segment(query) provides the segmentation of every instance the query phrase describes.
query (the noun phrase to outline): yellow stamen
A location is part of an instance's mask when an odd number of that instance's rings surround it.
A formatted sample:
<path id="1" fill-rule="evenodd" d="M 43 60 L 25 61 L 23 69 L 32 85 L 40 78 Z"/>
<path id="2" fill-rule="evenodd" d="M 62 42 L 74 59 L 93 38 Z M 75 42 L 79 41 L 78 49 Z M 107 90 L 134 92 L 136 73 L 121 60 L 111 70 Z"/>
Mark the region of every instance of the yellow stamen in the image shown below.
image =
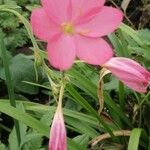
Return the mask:
<path id="1" fill-rule="evenodd" d="M 89 30 L 83 30 L 79 32 L 81 35 L 85 35 L 89 33 L 91 31 Z"/>
<path id="2" fill-rule="evenodd" d="M 73 24 L 69 23 L 64 23 L 60 26 L 62 26 L 62 30 L 65 34 L 72 35 L 74 31 L 74 29 Z"/>

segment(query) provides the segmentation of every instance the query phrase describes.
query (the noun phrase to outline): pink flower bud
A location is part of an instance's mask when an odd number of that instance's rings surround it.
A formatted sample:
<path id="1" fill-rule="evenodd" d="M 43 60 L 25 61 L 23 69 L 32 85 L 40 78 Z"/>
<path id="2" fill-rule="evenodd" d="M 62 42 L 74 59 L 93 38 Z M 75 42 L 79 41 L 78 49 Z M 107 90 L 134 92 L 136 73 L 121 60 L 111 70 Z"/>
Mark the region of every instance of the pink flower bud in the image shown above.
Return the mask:
<path id="1" fill-rule="evenodd" d="M 55 113 L 53 121 L 51 128 L 50 135 L 49 146 L 49 150 L 66 150 L 67 148 L 67 140 L 66 131 L 65 127 L 64 120 L 62 112 L 62 109 L 59 107 L 58 107 Z"/>
<path id="2" fill-rule="evenodd" d="M 146 92 L 148 85 L 149 87 L 150 81 L 150 72 L 149 72 L 139 64 L 136 62 L 130 59 L 121 57 L 113 57 L 107 62 L 102 66 L 106 68 L 121 81 L 126 85 L 132 89 L 138 92 L 142 92 L 142 93 Z"/>

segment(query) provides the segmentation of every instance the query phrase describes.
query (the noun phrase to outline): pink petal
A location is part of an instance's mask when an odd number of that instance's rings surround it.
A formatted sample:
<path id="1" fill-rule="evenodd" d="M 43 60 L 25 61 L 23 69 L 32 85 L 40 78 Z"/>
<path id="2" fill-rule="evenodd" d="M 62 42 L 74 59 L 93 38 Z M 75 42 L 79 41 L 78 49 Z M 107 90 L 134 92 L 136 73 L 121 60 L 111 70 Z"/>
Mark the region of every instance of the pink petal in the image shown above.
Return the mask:
<path id="1" fill-rule="evenodd" d="M 31 16 L 30 21 L 31 19 L 31 24 L 34 34 L 40 39 L 45 41 L 49 41 L 54 35 L 59 33 L 60 31 L 60 30 L 59 26 L 58 26 L 49 19 L 43 8 L 40 8 L 33 10 Z"/>
<path id="2" fill-rule="evenodd" d="M 52 19 L 59 24 L 64 22 L 68 20 L 68 14 L 69 16 L 68 12 L 69 2 L 71 0 L 41 0 L 42 2 L 42 4 L 47 13 L 48 16 Z"/>
<path id="3" fill-rule="evenodd" d="M 106 67 L 109 70 L 120 80 L 129 87 L 135 90 L 135 91 L 142 92 L 146 92 L 146 90 L 150 83 L 150 73 L 139 64 L 136 62 L 130 59 L 121 57 L 116 57 L 112 58 L 102 66 Z"/>
<path id="4" fill-rule="evenodd" d="M 78 32 L 87 36 L 96 37 L 100 37 L 108 34 L 114 31 L 119 26 L 123 19 L 123 15 L 121 11 L 117 9 L 112 7 L 108 7 L 104 6 L 95 18 L 94 17 L 91 21 L 87 22 L 83 23 L 85 24 L 81 24 L 76 27 Z"/>
<path id="5" fill-rule="evenodd" d="M 119 65 L 121 62 L 122 65 L 129 66 L 130 67 L 131 65 L 133 70 L 134 68 L 134 72 L 136 70 L 141 72 L 139 73 L 145 74 L 145 76 L 149 76 L 150 73 L 138 63 L 135 61 L 131 59 L 122 57 L 116 57 L 112 58 L 114 60 L 112 61 Z"/>
<path id="6" fill-rule="evenodd" d="M 67 150 L 67 140 L 66 131 L 65 127 L 64 120 L 62 112 L 63 111 L 59 108 L 58 107 L 54 116 L 53 122 L 51 128 L 50 135 L 49 146 L 49 150 Z"/>
<path id="7" fill-rule="evenodd" d="M 131 82 L 127 81 L 127 82 L 124 81 L 122 82 L 130 88 L 133 89 L 138 92 L 143 93 L 145 93 L 147 90 L 148 85 L 149 86 L 148 82 L 143 83 L 139 82 Z"/>
<path id="8" fill-rule="evenodd" d="M 62 70 L 66 70 L 70 68 L 73 64 L 73 62 L 75 58 L 75 46 L 73 38 L 70 36 L 64 35 L 66 36 L 62 35 L 56 40 L 50 41 L 48 44 L 48 57 L 51 65 L 56 68 Z"/>
<path id="9" fill-rule="evenodd" d="M 111 48 L 108 43 L 104 40 L 100 38 L 90 38 L 78 35 L 75 37 L 76 41 L 76 51 L 77 55 L 80 59 L 85 61 L 86 62 L 90 64 L 97 65 L 103 64 L 104 63 L 110 59 L 112 57 L 113 53 L 112 49 Z"/>
<path id="10" fill-rule="evenodd" d="M 136 62 L 128 58 L 120 57 L 114 57 L 112 58 L 107 62 L 103 65 L 107 67 L 108 65 L 109 70 L 116 74 L 117 74 L 123 79 L 127 79 L 133 81 L 138 81 L 136 80 L 142 81 L 146 79 L 146 81 L 148 77 L 149 78 L 150 73 L 139 64 Z M 134 73 L 135 75 L 133 78 Z"/>
<path id="11" fill-rule="evenodd" d="M 105 2 L 105 0 L 89 0 L 87 3 L 87 0 L 71 0 L 72 2 L 73 9 L 72 10 L 72 19 L 75 23 L 79 23 L 84 22 L 93 18 L 100 10 L 104 4 Z"/>

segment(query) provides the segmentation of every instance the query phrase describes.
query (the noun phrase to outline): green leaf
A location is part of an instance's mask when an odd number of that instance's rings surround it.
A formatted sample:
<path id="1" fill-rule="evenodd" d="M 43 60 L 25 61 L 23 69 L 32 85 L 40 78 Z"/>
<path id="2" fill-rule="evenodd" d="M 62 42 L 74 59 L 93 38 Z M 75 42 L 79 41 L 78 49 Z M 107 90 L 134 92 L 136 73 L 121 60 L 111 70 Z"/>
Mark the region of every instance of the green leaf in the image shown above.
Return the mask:
<path id="1" fill-rule="evenodd" d="M 42 135 L 38 134 L 35 133 L 37 132 L 32 132 L 34 133 L 29 134 L 24 138 L 29 141 L 26 141 L 25 146 L 24 144 L 23 150 L 39 150 L 41 148 L 43 139 L 42 140 Z"/>
<path id="2" fill-rule="evenodd" d="M 100 118 L 98 114 L 92 106 L 91 108 L 91 105 L 79 94 L 81 93 L 79 93 L 75 90 L 71 84 L 70 84 L 66 86 L 66 90 L 71 94 L 77 103 L 78 103 L 86 110 L 92 115 L 95 116 L 99 121 L 101 126 L 102 125 L 107 131 L 108 132 L 113 136 L 112 132 L 110 128 L 101 118 L 101 116 Z"/>
<path id="3" fill-rule="evenodd" d="M 119 108 L 116 104 L 111 98 L 108 94 L 109 93 L 104 92 L 104 98 L 105 96 L 104 100 L 105 98 L 105 104 L 109 107 L 107 108 L 111 107 L 111 109 L 113 109 L 124 122 L 130 127 L 132 127 L 132 125 L 130 121 L 121 109 L 122 108 Z"/>
<path id="4" fill-rule="evenodd" d="M 18 18 L 24 25 L 31 40 L 34 47 L 35 48 L 39 49 L 38 48 L 38 46 L 34 37 L 32 30 L 32 28 L 28 20 L 19 13 L 16 11 L 12 9 L 8 9 L 10 8 L 6 6 L 7 7 L 3 7 L 1 8 L 0 6 L 0 11 L 4 12 L 8 12 L 12 14 L 13 14 L 18 17 Z"/>
<path id="5" fill-rule="evenodd" d="M 72 126 L 76 129 L 77 129 L 78 132 L 83 134 L 86 133 L 89 137 L 93 138 L 99 135 L 99 134 L 96 130 L 92 128 L 87 124 L 84 122 L 80 120 L 76 120 L 78 119 L 74 120 L 74 118 L 69 117 L 65 117 L 65 121 L 68 122 L 66 123 Z"/>
<path id="6" fill-rule="evenodd" d="M 119 28 L 124 32 L 129 35 L 141 46 L 145 45 L 144 44 L 144 43 L 140 37 L 139 38 L 138 32 L 137 32 L 133 29 L 127 25 L 122 23 L 120 27 Z"/>
<path id="7" fill-rule="evenodd" d="M 42 138 L 43 135 L 33 132 L 34 133 L 31 133 L 27 135 L 26 136 L 22 142 L 21 143 L 20 149 L 24 147 L 24 150 L 27 146 L 28 149 L 26 150 L 28 150 L 30 145 L 30 148 L 33 144 L 32 141 L 36 141 L 34 140 L 40 139 L 40 140 L 38 140 L 38 142 L 34 145 L 39 148 L 41 147 L 41 138 Z M 27 144 L 30 143 L 29 145 Z"/>
<path id="8" fill-rule="evenodd" d="M 70 82 L 78 87 L 84 91 L 85 91 L 85 93 L 89 95 L 95 100 L 99 99 L 97 97 L 97 86 L 88 79 L 82 74 L 78 71 L 76 69 L 72 68 L 71 70 L 67 72 L 67 73 L 71 79 Z"/>
<path id="9" fill-rule="evenodd" d="M 6 13 L 7 12 L 0 12 L 0 18 L 1 18 L 0 22 L 0 26 L 5 29 L 13 29 L 13 30 L 19 26 L 19 22 L 14 15 Z"/>
<path id="10" fill-rule="evenodd" d="M 141 29 L 143 30 L 139 30 L 138 33 L 139 35 L 145 43 L 145 44 L 150 45 L 150 30 L 148 29 Z"/>
<path id="11" fill-rule="evenodd" d="M 36 82 L 35 76 L 34 65 L 32 60 L 26 58 L 25 55 L 21 54 L 18 55 L 12 58 L 10 65 L 10 69 L 12 77 L 13 84 L 16 90 L 17 89 L 19 91 L 30 94 L 37 94 L 38 90 L 38 87 L 34 86 L 30 84 L 25 83 L 22 81 L 35 82 Z M 0 77 L 5 80 L 4 72 L 4 68 L 1 68 L 0 71 Z"/>
<path id="12" fill-rule="evenodd" d="M 80 95 L 80 93 L 75 90 L 71 84 L 69 84 L 66 86 L 66 90 L 71 94 L 69 95 L 73 96 L 75 102 L 76 102 L 81 105 L 81 106 L 89 112 L 92 114 L 90 115 L 93 115 L 97 117 L 98 117 L 98 115 L 96 111 L 95 112 L 94 108 L 92 108 L 90 104 Z"/>
<path id="13" fill-rule="evenodd" d="M 84 146 L 79 145 L 79 144 L 74 141 L 70 139 L 68 139 L 68 150 L 84 150 Z"/>
<path id="14" fill-rule="evenodd" d="M 131 133 L 130 140 L 129 138 L 128 150 L 138 150 L 139 142 L 142 131 L 142 129 L 138 128 L 134 128 L 132 132 Z"/>
<path id="15" fill-rule="evenodd" d="M 52 122 L 54 115 L 54 113 L 55 111 L 51 109 L 49 111 L 44 114 L 40 120 L 41 122 L 48 126 L 50 126 Z"/>
<path id="16" fill-rule="evenodd" d="M 89 141 L 89 136 L 86 134 L 82 134 L 84 135 L 80 135 L 74 138 L 73 141 L 74 141 L 80 145 L 82 145 L 84 148 L 84 150 L 87 150 L 88 143 Z"/>
<path id="17" fill-rule="evenodd" d="M 119 83 L 118 79 L 113 76 L 110 77 L 111 80 L 109 82 L 105 83 L 104 84 L 104 90 L 110 91 L 108 90 L 114 90 L 118 91 L 118 83 Z"/>
<path id="18" fill-rule="evenodd" d="M 9 51 L 13 51 L 17 49 L 15 48 L 21 47 L 22 50 L 23 48 L 23 47 L 26 43 L 27 45 L 28 39 L 29 41 L 26 30 L 24 29 L 26 28 L 22 28 L 20 29 L 17 28 L 15 29 L 9 33 L 7 34 L 6 34 L 4 39 L 7 49 L 9 49 Z M 26 47 L 27 51 L 28 51 L 28 50 Z"/>
<path id="19" fill-rule="evenodd" d="M 92 127 L 96 128 L 100 126 L 100 122 L 101 124 L 106 130 L 108 132 L 112 135 L 113 135 L 111 130 L 106 123 L 101 120 L 101 118 L 99 118 L 99 121 L 97 117 L 94 117 L 90 115 L 86 115 L 82 113 L 77 112 L 66 109 L 63 109 L 64 115 L 67 116 L 71 117 L 74 122 L 75 123 L 79 121 L 79 120 L 84 122 L 89 126 L 89 129 L 91 129 L 90 127 Z M 35 112 L 39 112 L 43 114 L 44 114 L 49 111 L 53 111 L 57 108 L 51 106 L 47 106 L 35 103 L 29 102 L 23 102 L 23 103 L 25 106 L 26 110 L 34 111 Z M 2 104 L 3 106 L 3 104 L 7 106 L 9 105 L 7 101 L 5 100 L 0 100 L 0 105 Z M 67 124 L 71 124 L 73 122 L 67 122 Z M 101 128 L 101 131 L 103 131 L 103 128 Z M 98 134 L 94 131 L 95 133 L 93 134 Z M 10 117 L 12 115 L 11 113 Z M 1 108 L 0 110 L 1 112 Z M 33 127 L 32 125 L 31 127 Z"/>
<path id="20" fill-rule="evenodd" d="M 45 136 L 49 137 L 49 127 L 42 123 L 36 119 L 32 117 L 26 113 L 25 113 L 21 111 L 16 108 L 13 107 L 6 103 L 0 102 L 0 112 L 7 114 L 7 115 L 12 117 L 15 118 L 15 119 L 20 121 L 28 126 L 29 126 L 36 130 L 40 133 L 44 135 Z"/>
<path id="21" fill-rule="evenodd" d="M 47 124 L 49 121 L 46 122 L 45 120 L 47 117 L 48 113 L 54 113 L 54 112 L 56 109 L 56 107 L 52 106 L 41 105 L 41 104 L 25 101 L 22 101 L 23 105 L 24 105 L 26 110 L 28 111 L 32 111 L 36 113 L 37 112 L 43 115 L 42 119 L 41 117 L 41 122 L 44 122 L 42 123 Z M 89 115 L 87 115 L 83 113 L 78 112 L 67 109 L 64 108 L 63 111 L 65 116 L 67 116 L 72 117 L 72 118 L 81 120 L 85 122 L 90 125 L 90 126 L 95 127 L 99 126 L 99 122 L 96 117 L 94 117 L 88 114 Z M 3 105 L 3 103 L 7 105 L 9 105 L 9 101 L 5 99 L 6 100 L 0 99 L 0 104 L 2 103 Z M 16 102 L 17 106 L 21 101 L 17 100 Z M 50 117 L 51 119 L 51 116 Z"/>
<path id="22" fill-rule="evenodd" d="M 9 144 L 10 150 L 14 150 L 19 149 L 19 146 L 16 134 L 16 131 L 14 127 L 13 129 L 9 136 Z M 25 139 L 27 128 L 27 126 L 21 122 L 19 122 L 20 135 L 21 137 L 21 142 Z M 18 104 L 17 107 L 18 109 L 25 113 L 25 110 L 23 104 L 20 102 L 19 106 Z"/>
<path id="23" fill-rule="evenodd" d="M 25 123 L 19 122 L 19 126 L 21 139 L 21 143 L 25 138 L 27 129 L 28 128 L 27 125 L 23 124 Z M 24 113 L 25 113 L 25 109 L 22 103 L 21 104 L 21 101 L 19 105 L 17 105 L 17 109 L 18 109 Z"/>
<path id="24" fill-rule="evenodd" d="M 14 150 L 19 149 L 18 140 L 17 141 L 16 131 L 14 127 L 9 136 L 8 142 L 9 140 L 9 146 L 10 150 Z"/>
<path id="25" fill-rule="evenodd" d="M 124 54 L 122 50 L 123 49 L 121 43 L 118 38 L 115 34 L 116 33 L 113 33 L 108 36 L 108 37 L 111 42 L 113 45 L 117 54 L 117 56 L 124 56 Z"/>
<path id="26" fill-rule="evenodd" d="M 133 46 L 129 46 L 130 51 L 131 50 L 135 50 L 133 51 L 139 54 L 146 59 L 150 61 L 150 57 L 148 56 L 150 56 L 150 52 L 149 48 L 137 47 Z"/>
<path id="27" fill-rule="evenodd" d="M 150 135 L 148 138 L 148 150 L 150 150 Z"/>
<path id="28" fill-rule="evenodd" d="M 5 145 L 0 142 L 0 150 L 6 150 L 6 149 Z"/>
<path id="29" fill-rule="evenodd" d="M 15 108 L 10 106 L 7 100 L 0 100 L 0 112 L 2 112 L 20 121 L 36 130 L 42 137 L 42 135 L 48 137 L 49 137 L 49 127 L 47 126 L 43 123 L 32 117 L 26 113 L 24 113 Z M 80 113 L 68 110 L 65 110 L 65 115 L 74 117 L 75 118 L 87 121 L 87 123 L 92 124 L 90 125 L 95 124 L 94 126 L 96 126 L 98 125 L 97 122 L 93 117 Z M 55 108 L 55 107 L 46 106 L 30 102 L 27 102 L 23 101 L 23 105 L 24 104 L 26 109 L 28 110 L 37 111 L 43 113 L 46 111 L 47 113 L 51 108 L 54 112 Z M 72 140 L 68 138 L 68 150 L 85 149 L 80 145 L 79 145 L 75 142 Z M 19 104 L 20 102 L 20 101 L 16 103 Z"/>

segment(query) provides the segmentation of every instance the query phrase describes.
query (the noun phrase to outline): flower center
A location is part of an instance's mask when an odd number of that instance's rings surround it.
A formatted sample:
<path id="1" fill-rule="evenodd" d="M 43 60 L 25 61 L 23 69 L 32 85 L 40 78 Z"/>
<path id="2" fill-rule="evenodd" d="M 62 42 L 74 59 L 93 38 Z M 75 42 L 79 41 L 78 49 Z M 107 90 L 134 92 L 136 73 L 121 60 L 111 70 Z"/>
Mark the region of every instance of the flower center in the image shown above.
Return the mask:
<path id="1" fill-rule="evenodd" d="M 64 23 L 60 26 L 62 26 L 62 30 L 65 34 L 72 35 L 74 31 L 74 28 L 72 23 Z"/>

